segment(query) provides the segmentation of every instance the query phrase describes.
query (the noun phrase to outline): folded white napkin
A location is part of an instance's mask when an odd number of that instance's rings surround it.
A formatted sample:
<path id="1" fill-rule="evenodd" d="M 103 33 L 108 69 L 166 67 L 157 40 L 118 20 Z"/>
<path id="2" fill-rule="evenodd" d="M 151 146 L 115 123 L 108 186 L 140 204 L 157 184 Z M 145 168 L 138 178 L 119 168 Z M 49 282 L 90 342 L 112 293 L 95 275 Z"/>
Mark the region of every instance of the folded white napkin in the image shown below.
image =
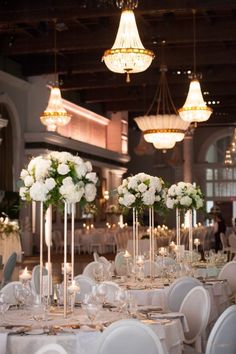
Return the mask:
<path id="1" fill-rule="evenodd" d="M 183 329 L 184 332 L 188 332 L 189 330 L 188 324 L 186 318 L 184 314 L 179 312 L 172 312 L 168 313 L 155 313 L 148 315 L 153 319 L 168 319 L 170 320 L 179 319 L 181 322 Z"/>
<path id="2" fill-rule="evenodd" d="M 7 353 L 6 348 L 7 350 L 7 342 L 8 332 L 0 332 L 0 354 L 5 354 Z"/>

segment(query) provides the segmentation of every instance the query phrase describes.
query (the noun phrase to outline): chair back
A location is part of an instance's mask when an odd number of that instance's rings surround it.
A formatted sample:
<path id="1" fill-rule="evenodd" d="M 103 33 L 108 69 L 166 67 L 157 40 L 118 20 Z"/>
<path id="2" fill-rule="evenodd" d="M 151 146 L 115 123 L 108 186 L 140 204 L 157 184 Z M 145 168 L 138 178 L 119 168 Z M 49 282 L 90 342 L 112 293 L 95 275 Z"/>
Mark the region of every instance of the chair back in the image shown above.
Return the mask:
<path id="1" fill-rule="evenodd" d="M 67 354 L 68 352 L 60 345 L 56 343 L 51 343 L 49 344 L 43 345 L 40 349 L 35 352 L 34 354 Z"/>
<path id="2" fill-rule="evenodd" d="M 226 263 L 221 270 L 218 276 L 219 279 L 227 279 L 228 282 L 230 287 L 233 294 L 236 294 L 236 275 L 235 277 L 236 271 L 236 261 L 233 261 Z"/>
<path id="3" fill-rule="evenodd" d="M 124 256 L 125 253 L 123 251 L 118 253 L 117 254 L 115 258 L 115 268 L 116 274 L 122 276 L 127 274 L 127 267 L 126 260 Z"/>
<path id="4" fill-rule="evenodd" d="M 109 303 L 113 303 L 115 300 L 116 292 L 120 289 L 119 285 L 114 282 L 110 281 L 105 281 L 101 283 L 100 282 L 99 287 L 102 286 L 105 290 L 106 295 L 106 299 Z"/>
<path id="5" fill-rule="evenodd" d="M 36 265 L 33 269 L 32 273 L 31 284 L 32 290 L 34 294 L 40 294 L 40 265 Z M 43 268 L 43 276 L 48 274 L 48 272 L 46 268 L 44 266 Z"/>
<path id="6" fill-rule="evenodd" d="M 185 333 L 185 342 L 189 344 L 196 343 L 201 335 L 205 330 L 207 326 L 209 320 L 210 310 L 210 297 L 208 291 L 202 286 L 197 286 L 190 290 L 184 299 L 180 307 L 179 311 L 185 315 L 189 327 L 189 331 Z"/>
<path id="7" fill-rule="evenodd" d="M 84 269 L 82 274 L 85 276 L 86 276 L 94 280 L 95 280 L 95 274 L 94 276 L 95 269 L 100 268 L 102 267 L 103 271 L 105 267 L 103 263 L 93 261 L 88 264 L 87 265 Z"/>
<path id="8" fill-rule="evenodd" d="M 91 278 L 84 275 L 77 275 L 74 279 L 76 284 L 78 284 L 80 289 L 78 294 L 76 296 L 76 301 L 79 302 L 83 301 L 85 295 L 91 293 L 92 291 L 93 286 L 96 285 L 96 282 L 92 279 Z"/>
<path id="9" fill-rule="evenodd" d="M 220 233 L 220 239 L 223 247 L 223 251 L 228 247 L 226 235 L 224 233 Z"/>
<path id="10" fill-rule="evenodd" d="M 170 285 L 170 286 L 167 293 L 167 303 L 169 310 L 173 311 L 174 312 L 178 312 L 183 301 L 185 297 L 189 292 L 192 289 L 197 286 L 201 286 L 201 282 L 198 280 L 192 277 L 186 276 L 178 278 Z"/>
<path id="11" fill-rule="evenodd" d="M 229 235 L 229 239 L 228 237 L 230 247 L 235 251 L 236 249 L 236 235 L 233 233 Z"/>
<path id="12" fill-rule="evenodd" d="M 11 281 L 11 279 L 16 263 L 17 259 L 17 255 L 16 252 L 13 252 L 8 259 L 3 269 L 3 273 L 2 286 L 3 286 L 9 282 Z"/>
<path id="13" fill-rule="evenodd" d="M 147 261 L 144 261 L 144 276 L 146 277 L 150 275 L 150 269 L 151 271 L 151 275 L 157 276 L 160 275 L 161 271 L 160 267 L 155 261 L 151 261 L 151 263 L 149 260 L 145 260 Z"/>
<path id="14" fill-rule="evenodd" d="M 143 354 L 148 352 L 148 354 L 163 354 L 164 352 L 159 338 L 151 328 L 137 320 L 127 319 L 129 320 L 121 320 L 115 322 L 105 329 L 100 338 L 98 343 L 96 352 L 94 354 L 136 354 Z"/>
<path id="15" fill-rule="evenodd" d="M 23 287 L 22 283 L 19 281 L 14 281 L 7 284 L 1 289 L 0 294 L 5 294 L 8 300 L 9 304 L 14 305 L 18 304 L 15 296 L 15 286 L 21 286 Z"/>
<path id="16" fill-rule="evenodd" d="M 99 260 L 99 256 L 97 252 L 95 252 L 97 251 L 93 252 L 93 257 L 95 262 L 98 262 Z"/>
<path id="17" fill-rule="evenodd" d="M 223 312 L 214 325 L 209 336 L 208 340 L 205 354 L 235 354 L 236 350 L 236 337 L 235 333 L 236 313 L 236 305 L 232 305 Z"/>

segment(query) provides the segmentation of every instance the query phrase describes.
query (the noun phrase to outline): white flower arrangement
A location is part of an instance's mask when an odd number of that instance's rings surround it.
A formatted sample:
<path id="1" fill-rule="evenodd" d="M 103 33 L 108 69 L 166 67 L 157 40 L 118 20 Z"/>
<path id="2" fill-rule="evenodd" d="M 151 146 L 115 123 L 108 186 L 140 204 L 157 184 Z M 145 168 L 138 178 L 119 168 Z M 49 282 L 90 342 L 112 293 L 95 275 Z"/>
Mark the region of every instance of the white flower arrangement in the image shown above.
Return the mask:
<path id="1" fill-rule="evenodd" d="M 7 217 L 5 218 L 1 217 L 0 220 L 0 237 L 3 237 L 3 235 L 9 236 L 12 233 L 19 232 L 19 226 L 18 222 L 13 220 L 14 221 L 9 220 L 9 218 Z"/>
<path id="2" fill-rule="evenodd" d="M 122 184 L 117 188 L 118 196 L 118 201 L 121 206 L 127 208 L 136 208 L 140 209 L 146 206 L 149 207 L 155 206 L 153 207 L 161 209 L 165 206 L 165 196 L 166 194 L 164 182 L 160 177 L 155 177 L 144 173 L 140 173 L 123 180 Z"/>
<path id="3" fill-rule="evenodd" d="M 29 163 L 27 168 L 22 170 L 21 173 L 20 178 L 23 184 L 19 191 L 21 199 L 27 201 L 37 201 L 44 202 L 47 207 L 50 204 L 60 204 L 64 202 L 71 203 L 81 203 L 82 205 L 95 200 L 97 190 L 96 186 L 98 179 L 96 173 L 92 171 L 92 166 L 90 162 L 84 162 L 79 156 L 75 156 L 67 152 L 58 152 L 54 151 L 46 155 L 41 155 L 32 159 Z"/>
<path id="4" fill-rule="evenodd" d="M 204 202 L 204 198 L 202 193 L 200 187 L 194 185 L 190 183 L 180 182 L 176 183 L 178 184 L 173 184 L 168 190 L 167 194 L 166 203 L 167 208 L 171 209 L 175 208 L 186 209 L 184 210 L 193 209 L 199 209 L 203 207 Z"/>

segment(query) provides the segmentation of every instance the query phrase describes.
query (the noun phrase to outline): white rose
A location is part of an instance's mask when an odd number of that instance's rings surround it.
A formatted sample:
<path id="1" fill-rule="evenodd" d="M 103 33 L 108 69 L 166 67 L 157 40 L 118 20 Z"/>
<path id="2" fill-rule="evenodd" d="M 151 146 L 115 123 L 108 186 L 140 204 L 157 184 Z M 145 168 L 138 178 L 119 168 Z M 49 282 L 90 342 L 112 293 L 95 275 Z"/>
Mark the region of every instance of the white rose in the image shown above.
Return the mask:
<path id="1" fill-rule="evenodd" d="M 30 191 L 30 195 L 31 199 L 35 201 L 39 201 L 43 202 L 47 200 L 47 197 L 48 189 L 44 183 L 37 181 L 31 186 Z"/>
<path id="2" fill-rule="evenodd" d="M 138 186 L 138 182 L 136 178 L 134 177 L 132 177 L 128 183 L 128 189 L 131 189 L 136 190 L 136 189 Z"/>
<path id="3" fill-rule="evenodd" d="M 74 185 L 72 178 L 73 177 L 67 176 L 69 177 L 64 178 L 62 183 L 64 183 L 62 184 L 66 186 L 73 185 Z"/>
<path id="4" fill-rule="evenodd" d="M 22 200 L 26 200 L 26 195 L 28 191 L 29 190 L 25 187 L 21 187 L 19 190 L 19 193 Z"/>
<path id="5" fill-rule="evenodd" d="M 85 176 L 88 170 L 87 171 L 87 167 L 85 163 L 83 163 L 77 166 L 75 166 L 75 168 L 78 178 L 81 178 Z"/>
<path id="6" fill-rule="evenodd" d="M 64 163 L 60 163 L 62 164 L 59 164 L 57 168 L 57 172 L 61 175 L 66 175 L 70 170 L 68 165 Z"/>
<path id="7" fill-rule="evenodd" d="M 86 167 L 88 172 L 91 172 L 92 170 L 92 165 L 90 161 L 87 161 L 84 163 Z"/>
<path id="8" fill-rule="evenodd" d="M 74 163 L 78 165 L 81 165 L 79 164 L 83 163 L 82 157 L 81 159 L 79 156 L 74 156 Z"/>
<path id="9" fill-rule="evenodd" d="M 54 179 L 52 178 L 48 178 L 45 180 L 45 184 L 49 191 L 50 190 L 51 190 L 55 187 L 56 183 Z"/>
<path id="10" fill-rule="evenodd" d="M 24 183 L 26 187 L 30 187 L 34 182 L 34 178 L 32 176 L 28 175 L 24 178 Z"/>
<path id="11" fill-rule="evenodd" d="M 119 204 L 122 205 L 123 205 L 123 202 L 124 198 L 123 197 L 119 197 L 118 200 Z"/>
<path id="12" fill-rule="evenodd" d="M 42 156 L 38 156 L 32 159 L 31 160 L 28 165 L 28 171 L 31 172 L 35 167 L 38 162 L 42 160 Z"/>
<path id="13" fill-rule="evenodd" d="M 95 199 L 97 190 L 94 184 L 92 183 L 88 183 L 87 185 L 86 183 L 85 190 L 85 198 L 88 202 L 92 202 Z"/>
<path id="14" fill-rule="evenodd" d="M 142 183 L 138 185 L 138 188 L 139 192 L 143 193 L 144 192 L 147 190 L 147 185 L 143 183 Z"/>
<path id="15" fill-rule="evenodd" d="M 117 188 L 118 194 L 123 194 L 123 186 L 121 185 Z"/>
<path id="16" fill-rule="evenodd" d="M 24 180 L 27 175 L 28 177 L 28 171 L 26 169 L 22 169 L 20 176 L 20 178 Z"/>
<path id="17" fill-rule="evenodd" d="M 87 179 L 95 184 L 96 184 L 98 180 L 97 176 L 95 172 L 90 172 L 86 174 L 86 179 Z"/>

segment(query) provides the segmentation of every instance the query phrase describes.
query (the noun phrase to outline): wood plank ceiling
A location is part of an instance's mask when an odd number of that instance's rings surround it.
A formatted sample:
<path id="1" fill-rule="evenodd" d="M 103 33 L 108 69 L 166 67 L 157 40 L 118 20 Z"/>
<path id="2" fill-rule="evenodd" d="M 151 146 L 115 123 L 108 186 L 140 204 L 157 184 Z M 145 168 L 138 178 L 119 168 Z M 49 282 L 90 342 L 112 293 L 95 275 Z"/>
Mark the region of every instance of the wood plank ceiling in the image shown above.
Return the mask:
<path id="1" fill-rule="evenodd" d="M 109 71 L 101 60 L 104 50 L 112 47 L 118 27 L 120 12 L 115 5 L 115 0 L 56 0 L 35 1 L 1 0 L 0 5 L 0 55 L 4 58 L 8 58 L 20 64 L 21 71 L 24 76 L 47 74 L 54 72 L 54 22 L 57 21 L 57 67 L 64 95 L 83 105 L 92 107 L 103 113 L 108 111 L 129 110 L 131 117 L 145 113 L 155 94 L 159 77 L 160 55 L 160 46 L 162 39 L 166 41 L 165 57 L 168 68 L 168 80 L 175 105 L 178 109 L 184 103 L 189 85 L 188 71 L 193 68 L 193 48 L 192 9 L 196 9 L 197 47 L 197 71 L 202 74 L 201 84 L 205 99 L 215 110 L 207 125 L 231 125 L 236 124 L 235 114 L 236 104 L 236 0 L 139 0 L 139 5 L 135 12 L 137 23 L 142 41 L 145 47 L 154 51 L 156 56 L 150 68 L 144 73 L 132 75 L 130 84 L 126 84 L 124 75 L 115 74 Z"/>

